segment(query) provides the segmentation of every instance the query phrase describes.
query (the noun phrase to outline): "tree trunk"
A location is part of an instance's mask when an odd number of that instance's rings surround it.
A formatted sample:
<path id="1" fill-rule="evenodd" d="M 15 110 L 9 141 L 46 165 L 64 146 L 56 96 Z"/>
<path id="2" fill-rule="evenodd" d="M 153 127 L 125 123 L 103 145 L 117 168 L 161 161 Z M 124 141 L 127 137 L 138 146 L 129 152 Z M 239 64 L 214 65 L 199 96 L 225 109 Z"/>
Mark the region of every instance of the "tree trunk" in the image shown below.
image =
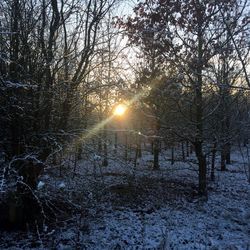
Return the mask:
<path id="1" fill-rule="evenodd" d="M 206 159 L 202 151 L 202 142 L 201 144 L 198 140 L 195 145 L 196 157 L 197 155 L 199 170 L 199 193 L 202 195 L 206 195 L 207 193 L 206 175 Z"/>
<path id="2" fill-rule="evenodd" d="M 226 164 L 231 164 L 231 146 L 229 141 L 225 146 L 226 153 L 225 151 L 226 157 L 225 155 L 226 159 Z"/>
<path id="3" fill-rule="evenodd" d="M 137 166 L 138 153 L 139 153 L 138 145 L 136 145 L 135 153 L 134 164 L 135 169 Z"/>
<path id="4" fill-rule="evenodd" d="M 156 137 L 154 141 L 153 156 L 154 154 L 153 168 L 155 169 L 159 169 L 159 161 L 160 145 L 160 136 L 159 138 L 160 132 L 160 126 L 161 128 L 160 122 L 161 121 L 157 120 L 156 129 Z"/>
<path id="5" fill-rule="evenodd" d="M 153 168 L 155 169 L 159 169 L 159 141 L 158 137 L 155 141 L 154 146 L 154 151 L 153 149 L 154 155 Z"/>
<path id="6" fill-rule="evenodd" d="M 200 9 L 200 5 L 197 10 L 198 28 L 198 55 L 196 69 L 196 73 L 197 81 L 195 84 L 195 97 L 196 117 L 196 121 L 195 146 L 195 150 L 196 156 L 198 160 L 199 172 L 199 192 L 202 196 L 207 194 L 206 178 L 206 160 L 205 156 L 203 152 L 203 106 L 202 85 L 203 85 L 202 72 L 204 63 L 203 60 L 203 33 L 202 29 L 203 19 L 202 14 Z"/>
<path id="7" fill-rule="evenodd" d="M 211 180 L 214 181 L 215 179 L 215 164 L 216 152 L 217 144 L 218 143 L 214 142 L 212 152 L 211 167 Z"/>
<path id="8" fill-rule="evenodd" d="M 19 0 L 14 0 L 11 6 L 12 7 L 11 14 L 12 19 L 11 22 L 11 33 L 12 31 L 10 42 L 10 55 L 9 74 L 10 80 L 15 83 L 19 80 L 18 73 L 20 69 L 18 69 L 19 67 L 19 61 L 18 63 L 19 57 L 20 42 L 19 31 L 19 25 L 20 9 L 20 5 Z M 20 152 L 20 135 L 21 137 L 20 124 L 21 124 L 19 115 L 14 115 L 14 116 L 11 121 L 11 154 L 12 157 L 18 155 Z M 15 114 L 16 112 L 14 108 L 11 113 Z"/>
<path id="9" fill-rule="evenodd" d="M 114 153 L 117 154 L 117 150 L 118 138 L 118 134 L 117 133 L 119 132 L 115 131 L 115 136 L 114 141 L 115 139 L 114 146 Z"/>
<path id="10" fill-rule="evenodd" d="M 125 155 L 124 156 L 126 162 L 128 159 L 128 140 L 127 131 L 123 132 L 125 133 Z"/>
<path id="11" fill-rule="evenodd" d="M 184 142 L 181 142 L 182 156 L 182 160 L 185 161 L 186 160 L 185 157 Z"/>
<path id="12" fill-rule="evenodd" d="M 108 153 L 107 142 L 108 144 L 107 137 L 107 127 L 105 124 L 104 128 L 103 137 L 104 142 L 103 149 L 104 157 L 102 165 L 104 166 L 108 166 Z"/>
<path id="13" fill-rule="evenodd" d="M 142 156 L 141 142 L 141 136 L 139 136 L 138 141 L 138 157 L 141 158 Z"/>
<path id="14" fill-rule="evenodd" d="M 221 171 L 226 171 L 226 162 L 225 151 L 225 147 L 223 144 L 221 151 Z"/>
<path id="15" fill-rule="evenodd" d="M 186 157 L 189 157 L 189 142 L 187 140 L 186 145 Z"/>
<path id="16" fill-rule="evenodd" d="M 174 146 L 172 146 L 171 151 L 171 165 L 173 165 L 175 160 L 174 157 Z"/>

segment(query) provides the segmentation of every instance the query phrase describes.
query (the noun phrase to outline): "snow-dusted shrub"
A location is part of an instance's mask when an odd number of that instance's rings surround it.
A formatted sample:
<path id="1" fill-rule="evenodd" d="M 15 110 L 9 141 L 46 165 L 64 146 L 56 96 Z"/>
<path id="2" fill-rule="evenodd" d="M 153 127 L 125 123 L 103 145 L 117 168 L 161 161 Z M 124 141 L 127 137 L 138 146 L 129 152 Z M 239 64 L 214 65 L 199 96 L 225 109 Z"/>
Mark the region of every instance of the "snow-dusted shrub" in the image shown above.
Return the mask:
<path id="1" fill-rule="evenodd" d="M 13 159 L 6 167 L 2 176 L 1 185 L 0 208 L 1 216 L 0 223 L 1 227 L 8 228 L 25 228 L 27 223 L 39 223 L 39 221 L 43 220 L 44 215 L 43 208 L 42 204 L 35 191 L 37 187 L 38 179 L 44 168 L 44 164 L 34 157 L 32 156 L 27 156 L 22 158 Z"/>

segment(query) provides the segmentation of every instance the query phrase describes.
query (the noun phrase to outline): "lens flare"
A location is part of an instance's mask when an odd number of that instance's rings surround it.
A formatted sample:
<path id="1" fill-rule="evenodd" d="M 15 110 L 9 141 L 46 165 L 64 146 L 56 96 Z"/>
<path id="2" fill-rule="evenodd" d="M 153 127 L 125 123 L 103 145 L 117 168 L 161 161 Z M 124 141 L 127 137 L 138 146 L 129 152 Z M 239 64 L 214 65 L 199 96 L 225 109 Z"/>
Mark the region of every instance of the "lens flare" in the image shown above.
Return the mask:
<path id="1" fill-rule="evenodd" d="M 126 112 L 127 107 L 123 104 L 120 104 L 116 106 L 114 110 L 113 114 L 117 116 L 121 116 L 124 115 L 125 111 Z"/>
<path id="2" fill-rule="evenodd" d="M 115 118 L 115 116 L 122 116 L 131 105 L 137 101 L 141 99 L 140 98 L 144 96 L 145 92 L 143 91 L 142 91 L 135 95 L 134 96 L 134 97 L 127 102 L 126 105 L 122 104 L 117 105 L 117 106 L 114 110 L 111 116 L 108 117 L 100 122 L 81 134 L 81 136 L 72 143 L 76 146 L 78 146 L 77 145 L 87 141 L 89 139 L 90 139 L 96 135 L 97 135 L 100 130 L 101 130 Z"/>

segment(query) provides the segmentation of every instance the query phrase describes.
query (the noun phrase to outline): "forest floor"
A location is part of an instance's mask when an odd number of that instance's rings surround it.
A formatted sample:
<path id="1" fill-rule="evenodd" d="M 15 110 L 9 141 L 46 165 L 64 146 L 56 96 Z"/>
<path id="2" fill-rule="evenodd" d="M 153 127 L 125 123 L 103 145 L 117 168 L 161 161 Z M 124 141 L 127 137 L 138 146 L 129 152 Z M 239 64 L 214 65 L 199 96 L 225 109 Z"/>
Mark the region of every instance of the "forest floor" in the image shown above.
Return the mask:
<path id="1" fill-rule="evenodd" d="M 126 163 L 115 158 L 109 159 L 109 167 L 101 167 L 101 162 L 97 160 L 79 160 L 76 165 L 67 167 L 60 170 L 56 168 L 48 170 L 44 175 L 41 180 L 38 192 L 41 197 L 49 197 L 53 194 L 55 198 L 55 210 L 67 210 L 64 204 L 70 204 L 75 210 L 66 217 L 62 217 L 53 223 L 48 223 L 43 230 L 38 229 L 33 233 L 27 231 L 23 232 L 0 232 L 0 249 L 152 249 L 214 249 L 240 249 L 245 250 L 250 249 L 250 188 L 244 168 L 243 160 L 238 152 L 232 153 L 232 164 L 227 166 L 227 172 L 216 171 L 215 182 L 209 182 L 207 199 L 201 198 L 197 195 L 197 181 L 198 177 L 197 166 L 191 161 L 177 161 L 172 165 L 168 158 L 169 152 L 160 156 L 160 170 L 152 170 L 152 155 L 143 151 L 143 156 L 138 162 L 135 168 L 133 161 Z"/>

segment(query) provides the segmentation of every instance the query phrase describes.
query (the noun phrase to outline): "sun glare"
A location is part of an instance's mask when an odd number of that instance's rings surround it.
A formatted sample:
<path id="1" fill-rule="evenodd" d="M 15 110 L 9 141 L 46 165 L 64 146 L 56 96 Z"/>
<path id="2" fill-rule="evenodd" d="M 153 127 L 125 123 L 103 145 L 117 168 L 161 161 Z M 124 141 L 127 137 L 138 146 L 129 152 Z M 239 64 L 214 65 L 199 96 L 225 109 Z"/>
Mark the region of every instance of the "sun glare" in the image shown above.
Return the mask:
<path id="1" fill-rule="evenodd" d="M 121 116 L 124 115 L 125 112 L 127 108 L 124 104 L 120 104 L 116 106 L 114 110 L 113 114 L 117 116 Z"/>

